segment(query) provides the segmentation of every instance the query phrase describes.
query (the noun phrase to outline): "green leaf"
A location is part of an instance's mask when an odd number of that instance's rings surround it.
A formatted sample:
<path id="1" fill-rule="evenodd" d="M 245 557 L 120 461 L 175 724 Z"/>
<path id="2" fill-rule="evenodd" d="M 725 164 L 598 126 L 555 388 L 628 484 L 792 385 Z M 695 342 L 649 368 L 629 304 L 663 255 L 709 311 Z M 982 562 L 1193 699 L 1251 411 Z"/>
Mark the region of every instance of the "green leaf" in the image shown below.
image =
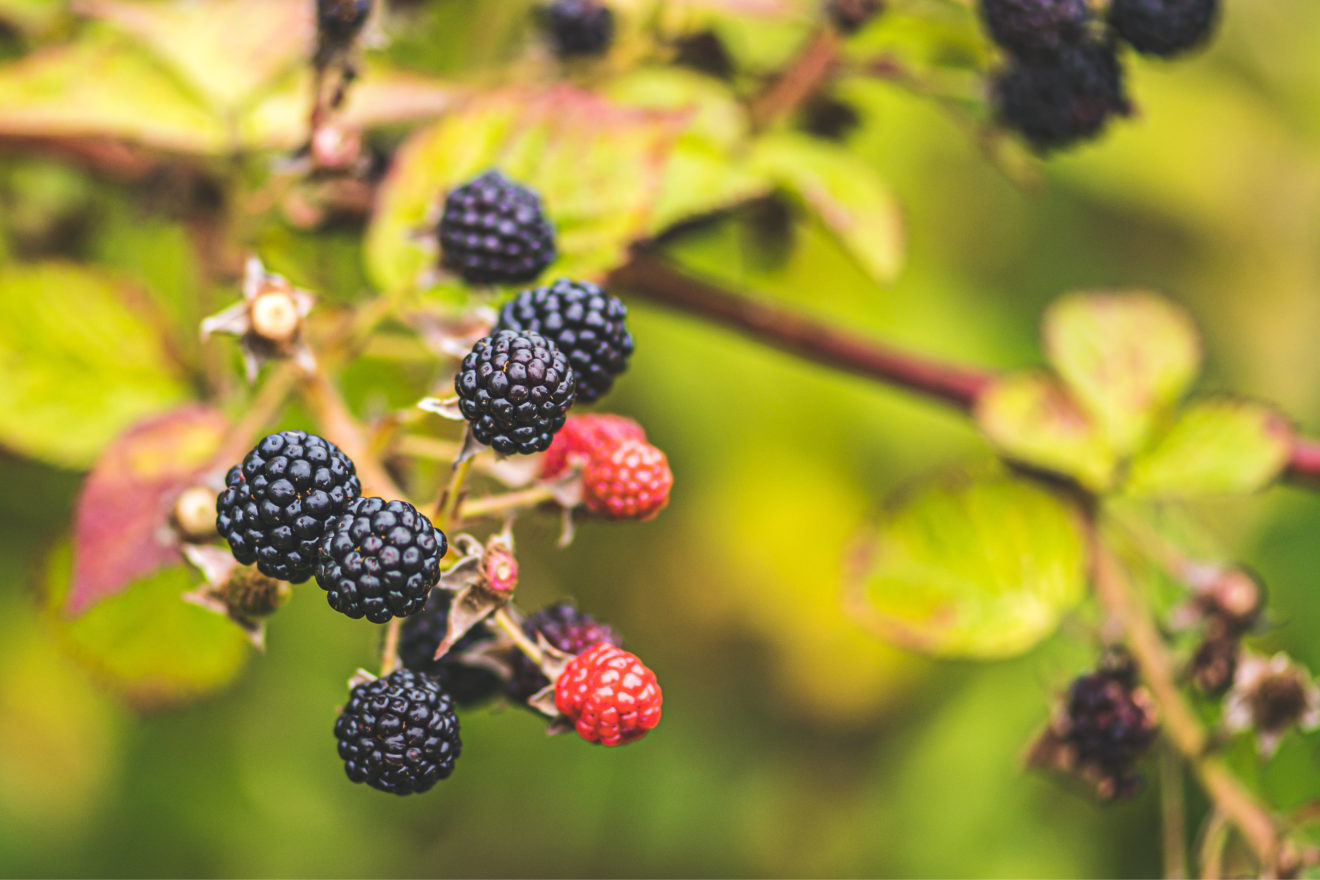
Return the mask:
<path id="1" fill-rule="evenodd" d="M 1044 348 L 1051 363 L 1069 387 L 1072 395 L 1095 421 L 1113 449 L 1121 458 L 1143 446 L 1154 426 L 1166 416 L 1199 372 L 1201 353 L 1197 330 L 1187 311 L 1157 294 L 1139 292 L 1082 292 L 1063 296 L 1048 309 L 1043 322 Z"/>
<path id="2" fill-rule="evenodd" d="M 231 683 L 248 657 L 248 636 L 228 619 L 183 601 L 181 595 L 200 579 L 192 570 L 181 565 L 165 569 L 133 583 L 129 589 L 100 603 L 74 620 L 63 616 L 58 609 L 66 605 L 71 565 L 69 544 L 63 542 L 52 551 L 42 573 L 41 590 L 46 619 L 61 647 L 95 676 L 139 708 L 154 708 L 201 696 Z"/>
<path id="3" fill-rule="evenodd" d="M 1026 373 L 1007 375 L 997 379 L 977 400 L 975 417 L 980 428 L 1007 458 L 1038 468 L 1068 475 L 1090 490 L 1101 491 L 1112 485 L 1116 464 L 1115 457 L 1091 420 L 1077 405 L 1055 379 L 1046 375 Z"/>
<path id="4" fill-rule="evenodd" d="M 754 148 L 750 162 L 752 169 L 768 176 L 811 211 L 837 238 L 842 246 L 873 279 L 880 283 L 892 282 L 902 268 L 905 244 L 900 206 L 872 165 L 845 149 L 796 133 L 782 133 L 763 137 Z"/>
<path id="5" fill-rule="evenodd" d="M 70 468 L 85 468 L 111 439 L 143 416 L 160 411 L 189 396 L 189 391 L 145 310 L 131 300 L 129 293 L 97 274 L 65 264 L 11 265 L 0 267 L 0 391 L 0 444 L 33 457 Z"/>
<path id="6" fill-rule="evenodd" d="M 0 67 L 0 135 L 42 138 L 114 138 L 154 148 L 190 153 L 213 154 L 225 152 L 229 139 L 221 121 L 150 58 L 119 41 L 95 37 L 34 53 Z"/>
<path id="7" fill-rule="evenodd" d="M 1294 439 L 1293 430 L 1285 418 L 1270 407 L 1248 401 L 1224 398 L 1192 401 L 1179 415 L 1170 427 L 1150 448 L 1136 456 L 1131 462 L 1125 487 L 1131 494 L 1188 497 L 1213 494 L 1244 494 L 1262 489 L 1278 477 L 1288 462 Z"/>
<path id="8" fill-rule="evenodd" d="M 572 87 L 561 86 L 548 91 L 530 92 L 515 90 L 488 93 L 468 102 L 410 138 L 400 149 L 390 173 L 381 186 L 366 242 L 367 274 L 386 292 L 410 288 L 437 257 L 425 240 L 425 228 L 448 190 L 485 170 L 495 168 L 538 191 L 556 229 L 559 257 L 545 274 L 593 278 L 622 263 L 630 243 L 647 232 L 657 199 L 667 153 L 681 128 L 683 113 L 628 109 Z"/>
<path id="9" fill-rule="evenodd" d="M 1085 578 L 1085 551 L 1076 511 L 1039 485 L 1003 474 L 979 478 L 961 475 L 922 486 L 904 499 L 885 518 L 860 571 L 860 587 L 876 626 L 898 644 L 929 654 L 947 657 L 995 658 L 1023 654 L 1055 630 L 1062 616 L 1082 599 Z"/>
<path id="10" fill-rule="evenodd" d="M 315 30 L 313 5 L 299 0 L 211 0 L 205 3 L 146 3 L 121 0 L 80 0 L 79 12 L 103 20 L 128 33 L 179 74 L 215 111 L 236 111 L 247 99 L 268 89 L 277 76 L 311 57 Z"/>

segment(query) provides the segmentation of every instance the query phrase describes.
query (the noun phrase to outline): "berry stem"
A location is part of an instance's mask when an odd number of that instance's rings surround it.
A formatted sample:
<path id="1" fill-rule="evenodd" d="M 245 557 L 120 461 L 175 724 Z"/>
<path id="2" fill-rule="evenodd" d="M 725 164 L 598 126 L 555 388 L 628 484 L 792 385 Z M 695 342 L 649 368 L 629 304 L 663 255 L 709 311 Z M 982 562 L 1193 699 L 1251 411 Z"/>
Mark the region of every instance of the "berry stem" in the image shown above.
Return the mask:
<path id="1" fill-rule="evenodd" d="M 279 363 L 247 406 L 242 417 L 230 426 L 213 460 L 226 465 L 233 460 L 241 458 L 245 450 L 251 446 L 258 434 L 271 422 L 294 388 L 299 373 L 294 363 L 286 361 Z"/>
<path id="2" fill-rule="evenodd" d="M 534 663 L 539 666 L 543 663 L 544 655 L 540 648 L 528 638 L 521 628 L 510 616 L 507 607 L 501 607 L 492 614 L 492 619 L 510 638 L 519 649 Z"/>
<path id="3" fill-rule="evenodd" d="M 380 677 L 386 677 L 399 666 L 398 652 L 400 636 L 403 618 L 395 617 L 387 623 L 382 652 Z"/>
<path id="4" fill-rule="evenodd" d="M 1162 836 L 1164 863 L 1164 877 L 1169 878 L 1188 878 L 1185 834 L 1186 816 L 1184 792 L 1184 777 L 1181 756 L 1165 742 L 1159 750 L 1157 758 L 1159 774 Z"/>
<path id="5" fill-rule="evenodd" d="M 464 520 L 495 516 L 513 510 L 534 506 L 544 502 L 554 500 L 554 490 L 548 486 L 534 486 L 525 489 L 469 500 L 464 503 L 463 516 Z"/>
<path id="6" fill-rule="evenodd" d="M 1092 527 L 1089 531 L 1093 581 L 1100 602 L 1123 628 L 1128 647 L 1161 711 L 1164 731 L 1170 744 L 1180 752 L 1194 772 L 1209 800 L 1237 827 L 1264 871 L 1272 871 L 1278 853 L 1276 825 L 1268 811 L 1219 760 L 1207 755 L 1208 736 L 1191 707 L 1178 689 L 1173 664 L 1149 610 L 1134 593 L 1120 562 Z"/>
<path id="7" fill-rule="evenodd" d="M 449 481 L 436 506 L 435 526 L 443 531 L 447 529 L 457 521 L 457 517 L 462 498 L 462 489 L 472 465 L 474 457 L 470 457 L 452 467 Z"/>
<path id="8" fill-rule="evenodd" d="M 767 88 L 754 99 L 749 109 L 754 128 L 761 129 L 791 113 L 817 93 L 828 81 L 840 59 L 842 43 L 840 35 L 831 26 L 822 26 L 813 33 L 787 68 L 773 80 Z"/>
<path id="9" fill-rule="evenodd" d="M 330 440 L 337 444 L 353 460 L 364 487 L 364 495 L 370 488 L 371 493 L 399 499 L 406 497 L 372 451 L 362 427 L 354 417 L 337 390 L 324 373 L 319 371 L 303 377 L 302 390 L 304 399 Z"/>

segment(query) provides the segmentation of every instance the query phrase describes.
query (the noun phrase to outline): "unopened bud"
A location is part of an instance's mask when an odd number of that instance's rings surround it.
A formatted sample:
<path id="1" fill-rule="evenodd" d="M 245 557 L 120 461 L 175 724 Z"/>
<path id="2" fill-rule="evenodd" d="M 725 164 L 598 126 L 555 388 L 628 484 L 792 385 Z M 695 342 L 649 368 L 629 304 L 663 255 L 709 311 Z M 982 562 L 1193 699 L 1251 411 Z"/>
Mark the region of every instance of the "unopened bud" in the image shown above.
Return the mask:
<path id="1" fill-rule="evenodd" d="M 287 344 L 296 336 L 303 320 L 291 290 L 275 289 L 258 294 L 250 305 L 252 332 L 263 339 L 276 344 Z"/>
<path id="2" fill-rule="evenodd" d="M 240 567 L 235 569 L 221 589 L 222 597 L 233 612 L 247 618 L 260 619 L 271 615 L 287 602 L 291 594 L 291 587 L 287 582 L 273 579 L 251 568 Z"/>

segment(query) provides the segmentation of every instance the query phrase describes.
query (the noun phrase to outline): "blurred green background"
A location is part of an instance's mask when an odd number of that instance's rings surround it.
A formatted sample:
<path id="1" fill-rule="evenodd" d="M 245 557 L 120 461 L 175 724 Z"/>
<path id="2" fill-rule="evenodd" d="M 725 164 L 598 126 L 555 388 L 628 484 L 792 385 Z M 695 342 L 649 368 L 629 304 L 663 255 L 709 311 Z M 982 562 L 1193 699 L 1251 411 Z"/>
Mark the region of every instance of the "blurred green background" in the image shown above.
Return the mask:
<path id="1" fill-rule="evenodd" d="M 640 745 L 605 751 L 569 737 L 548 738 L 530 714 L 505 708 L 463 714 L 464 753 L 454 777 L 426 796 L 398 799 L 346 782 L 330 731 L 351 671 L 374 661 L 375 627 L 330 613 L 314 584 L 303 585 L 270 625 L 269 646 L 225 693 L 189 706 L 143 714 L 123 705 L 66 655 L 33 611 L 30 590 L 41 556 L 68 524 L 81 475 L 0 452 L 0 784 L 0 871 L 7 875 L 392 876 L 1158 876 L 1158 800 L 1152 786 L 1132 802 L 1103 807 L 1020 767 L 1026 743 L 1047 716 L 1051 697 L 1091 660 L 1090 648 L 1066 630 L 1023 659 L 983 665 L 926 662 L 874 641 L 840 608 L 840 559 L 852 536 L 889 493 L 919 475 L 986 451 L 962 418 L 897 392 L 813 367 L 639 302 L 632 304 L 639 353 L 609 407 L 638 418 L 670 459 L 677 478 L 671 507 L 651 525 L 584 525 L 570 550 L 555 551 L 556 522 L 528 520 L 520 529 L 524 607 L 567 597 L 615 625 L 660 677 L 667 697 L 663 725 Z M 795 220 L 791 255 L 770 259 L 747 224 L 731 219 L 682 240 L 673 253 L 695 271 L 896 343 L 970 363 L 1008 368 L 1038 362 L 1037 314 L 1058 293 L 1080 287 L 1153 286 L 1190 306 L 1207 338 L 1207 389 L 1232 389 L 1280 404 L 1307 430 L 1320 423 L 1320 6 L 1312 0 L 1230 1 L 1213 49 L 1176 65 L 1134 61 L 1129 72 L 1141 114 L 1094 145 L 1049 161 L 1032 191 L 1013 186 L 938 107 L 884 83 L 849 77 L 837 89 L 864 117 L 849 145 L 882 171 L 906 210 L 909 264 L 896 284 L 881 290 L 809 219 Z M 0 152 L 0 258 L 65 256 L 112 265 L 177 301 L 183 324 L 235 298 L 232 290 L 198 292 L 177 221 L 129 185 L 105 183 L 19 151 Z M 1256 642 L 1320 666 L 1320 598 L 1314 583 L 1320 500 L 1284 487 L 1243 504 L 1201 506 L 1213 533 L 1266 578 L 1275 626 Z M 522 3 L 420 3 L 419 22 L 392 50 L 404 65 L 445 75 L 496 59 L 519 39 Z M 1297 804 L 1320 786 L 1313 741 L 1291 736 L 1275 759 L 1248 773 L 1279 805 Z M 856 39 L 877 52 L 899 45 L 929 11 L 974 35 L 972 12 L 953 4 L 901 3 Z M 298 235 L 270 232 L 267 260 L 291 262 Z M 347 377 L 355 401 L 371 394 L 369 364 Z M 340 233 L 330 245 L 352 267 L 356 236 Z M 22 38 L 8 34 L 5 54 L 22 52 Z"/>

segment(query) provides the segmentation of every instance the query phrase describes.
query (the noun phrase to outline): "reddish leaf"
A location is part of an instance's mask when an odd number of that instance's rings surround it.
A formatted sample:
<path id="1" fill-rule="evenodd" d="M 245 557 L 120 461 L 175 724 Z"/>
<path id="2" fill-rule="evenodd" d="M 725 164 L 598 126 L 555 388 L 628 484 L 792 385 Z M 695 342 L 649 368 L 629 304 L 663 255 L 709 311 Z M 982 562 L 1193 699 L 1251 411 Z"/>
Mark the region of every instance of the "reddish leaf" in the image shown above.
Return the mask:
<path id="1" fill-rule="evenodd" d="M 101 456 L 84 484 L 74 515 L 74 578 L 65 606 L 65 614 L 78 615 L 93 604 L 126 588 L 130 583 L 180 560 L 180 551 L 167 523 L 175 496 L 195 480 L 217 450 L 228 424 L 222 413 L 198 404 L 192 404 L 139 423 L 111 443 Z"/>

